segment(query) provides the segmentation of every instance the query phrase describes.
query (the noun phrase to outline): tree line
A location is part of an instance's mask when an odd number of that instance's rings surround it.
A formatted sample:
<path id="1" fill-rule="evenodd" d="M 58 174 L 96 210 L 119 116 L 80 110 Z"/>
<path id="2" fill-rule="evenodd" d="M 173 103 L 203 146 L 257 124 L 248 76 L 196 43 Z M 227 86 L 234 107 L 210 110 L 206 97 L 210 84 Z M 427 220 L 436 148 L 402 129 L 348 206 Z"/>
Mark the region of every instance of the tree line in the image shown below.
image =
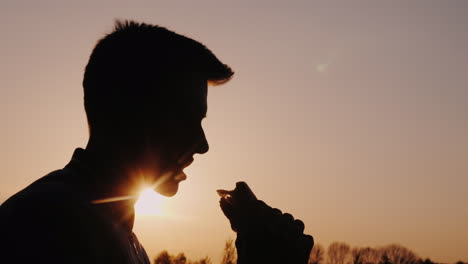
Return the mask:
<path id="1" fill-rule="evenodd" d="M 333 242 L 326 249 L 319 244 L 315 245 L 310 255 L 309 264 L 444 264 L 435 262 L 429 259 L 423 259 L 411 250 L 399 244 L 392 244 L 381 247 L 352 247 L 346 243 L 342 242 Z M 461 261 L 460 261 L 455 264 L 467 264 Z"/>
<path id="2" fill-rule="evenodd" d="M 332 242 L 326 250 L 321 244 L 316 244 L 311 252 L 308 264 L 446 264 L 434 262 L 429 259 L 423 259 L 411 250 L 399 244 L 392 244 L 381 247 L 352 247 L 346 243 L 342 242 Z M 158 254 L 154 260 L 153 264 L 213 264 L 210 258 L 206 257 L 199 260 L 194 261 L 187 259 L 184 253 L 180 253 L 176 255 L 170 255 L 167 251 L 163 251 Z M 225 242 L 221 264 L 236 264 L 237 260 L 236 250 L 233 239 L 230 239 Z M 459 260 L 456 264 L 468 264 Z"/>

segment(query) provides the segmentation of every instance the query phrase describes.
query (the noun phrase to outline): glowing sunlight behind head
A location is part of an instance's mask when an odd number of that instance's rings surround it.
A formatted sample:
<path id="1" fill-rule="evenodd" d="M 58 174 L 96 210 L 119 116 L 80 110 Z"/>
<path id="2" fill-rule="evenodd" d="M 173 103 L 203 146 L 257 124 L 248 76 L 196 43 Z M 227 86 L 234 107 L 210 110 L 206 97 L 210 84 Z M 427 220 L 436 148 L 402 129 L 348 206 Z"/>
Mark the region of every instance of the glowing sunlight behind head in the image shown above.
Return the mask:
<path id="1" fill-rule="evenodd" d="M 161 216 L 165 214 L 164 205 L 166 198 L 156 192 L 150 188 L 145 188 L 141 193 L 139 198 L 135 206 L 135 213 L 139 215 Z"/>

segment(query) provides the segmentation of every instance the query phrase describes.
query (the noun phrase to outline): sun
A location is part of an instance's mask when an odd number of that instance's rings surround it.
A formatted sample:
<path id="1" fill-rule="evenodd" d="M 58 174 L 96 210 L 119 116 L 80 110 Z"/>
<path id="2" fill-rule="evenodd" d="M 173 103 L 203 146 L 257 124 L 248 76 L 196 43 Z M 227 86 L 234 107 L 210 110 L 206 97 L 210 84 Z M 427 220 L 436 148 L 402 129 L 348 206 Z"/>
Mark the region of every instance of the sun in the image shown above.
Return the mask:
<path id="1" fill-rule="evenodd" d="M 138 200 L 135 205 L 135 214 L 141 215 L 162 216 L 164 213 L 163 206 L 165 201 L 165 197 L 157 193 L 150 188 L 147 188 L 142 191 Z"/>

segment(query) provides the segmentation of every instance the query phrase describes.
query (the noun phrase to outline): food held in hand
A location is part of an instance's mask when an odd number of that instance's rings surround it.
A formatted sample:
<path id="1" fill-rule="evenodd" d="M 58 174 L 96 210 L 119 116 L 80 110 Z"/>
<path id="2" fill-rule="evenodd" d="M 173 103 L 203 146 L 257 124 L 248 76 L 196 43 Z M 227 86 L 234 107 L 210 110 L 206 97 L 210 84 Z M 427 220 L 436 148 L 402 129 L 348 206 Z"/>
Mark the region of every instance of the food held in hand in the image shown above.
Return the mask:
<path id="1" fill-rule="evenodd" d="M 238 182 L 236 183 L 236 187 L 234 190 L 230 191 L 221 189 L 216 191 L 221 198 L 227 198 L 235 202 L 236 203 L 242 203 L 250 201 L 256 201 L 257 199 L 253 192 L 245 182 Z"/>

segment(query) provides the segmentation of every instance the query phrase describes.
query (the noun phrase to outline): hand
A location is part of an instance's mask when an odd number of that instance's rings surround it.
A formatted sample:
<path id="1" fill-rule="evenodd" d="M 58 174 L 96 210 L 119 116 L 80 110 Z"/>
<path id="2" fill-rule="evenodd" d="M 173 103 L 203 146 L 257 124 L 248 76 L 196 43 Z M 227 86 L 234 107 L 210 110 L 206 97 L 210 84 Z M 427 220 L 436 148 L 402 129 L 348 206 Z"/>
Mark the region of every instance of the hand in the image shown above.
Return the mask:
<path id="1" fill-rule="evenodd" d="M 295 220 L 291 214 L 283 213 L 278 209 L 270 207 L 265 203 L 257 199 L 246 183 L 242 182 L 238 182 L 234 191 L 217 190 L 221 197 L 220 202 L 221 209 L 230 222 L 232 228 L 237 234 L 236 244 L 238 257 L 238 264 L 284 263 L 291 264 L 307 264 L 310 252 L 314 243 L 312 236 L 304 234 L 304 223 L 300 220 Z"/>

